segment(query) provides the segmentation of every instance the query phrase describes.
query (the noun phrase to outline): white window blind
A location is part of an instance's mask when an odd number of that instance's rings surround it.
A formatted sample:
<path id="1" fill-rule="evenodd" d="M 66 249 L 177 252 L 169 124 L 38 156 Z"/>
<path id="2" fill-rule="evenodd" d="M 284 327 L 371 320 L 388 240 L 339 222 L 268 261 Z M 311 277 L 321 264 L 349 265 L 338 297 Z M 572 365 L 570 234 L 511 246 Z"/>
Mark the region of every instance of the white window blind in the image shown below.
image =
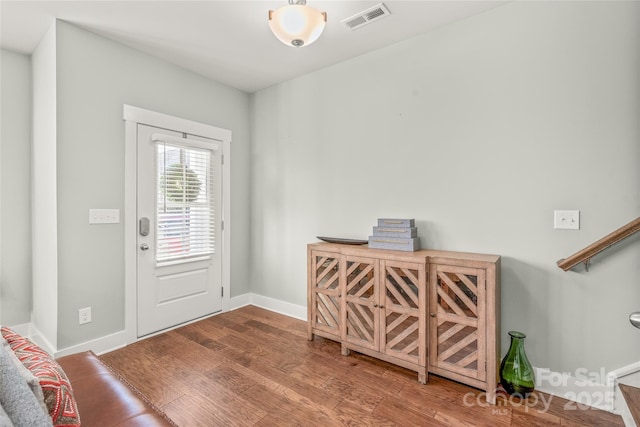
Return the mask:
<path id="1" fill-rule="evenodd" d="M 157 168 L 156 253 L 156 263 L 185 261 L 215 253 L 216 238 L 215 233 L 215 207 L 213 178 L 213 150 L 178 143 L 179 138 L 165 138 L 157 141 Z"/>

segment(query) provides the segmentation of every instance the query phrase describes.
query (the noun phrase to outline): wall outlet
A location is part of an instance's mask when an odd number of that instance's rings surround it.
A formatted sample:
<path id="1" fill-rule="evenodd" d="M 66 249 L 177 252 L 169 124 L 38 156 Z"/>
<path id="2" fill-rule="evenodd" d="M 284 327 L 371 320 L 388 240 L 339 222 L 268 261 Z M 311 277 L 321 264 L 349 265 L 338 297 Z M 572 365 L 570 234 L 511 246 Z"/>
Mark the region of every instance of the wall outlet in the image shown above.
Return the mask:
<path id="1" fill-rule="evenodd" d="M 554 229 L 571 229 L 580 230 L 580 211 L 576 210 L 554 210 Z"/>
<path id="2" fill-rule="evenodd" d="M 87 307 L 78 310 L 79 322 L 80 325 L 85 324 L 91 322 L 91 307 Z"/>

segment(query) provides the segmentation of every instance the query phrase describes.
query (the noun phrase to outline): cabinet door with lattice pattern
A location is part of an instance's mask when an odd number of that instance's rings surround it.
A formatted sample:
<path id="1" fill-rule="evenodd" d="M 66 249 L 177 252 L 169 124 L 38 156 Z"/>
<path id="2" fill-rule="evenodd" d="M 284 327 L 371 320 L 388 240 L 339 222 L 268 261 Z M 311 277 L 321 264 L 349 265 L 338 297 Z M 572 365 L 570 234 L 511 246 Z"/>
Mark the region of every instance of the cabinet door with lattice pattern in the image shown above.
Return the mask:
<path id="1" fill-rule="evenodd" d="M 465 377 L 482 381 L 486 380 L 486 372 L 485 287 L 485 270 L 458 266 L 430 264 L 430 304 L 429 359 L 430 369 L 437 373 L 443 370 Z"/>
<path id="2" fill-rule="evenodd" d="M 311 328 L 321 331 L 334 336 L 338 341 L 340 338 L 340 289 L 339 285 L 340 281 L 340 255 L 335 253 L 316 251 L 312 251 L 310 258 L 310 290 L 309 294 L 311 299 L 309 318 Z"/>
<path id="3" fill-rule="evenodd" d="M 426 306 L 425 271 L 425 264 L 420 264 L 383 260 L 380 266 L 384 283 L 383 289 L 384 293 L 381 300 L 381 330 L 382 348 L 385 353 L 406 361 L 425 366 L 426 349 L 425 312 L 419 308 Z"/>
<path id="4" fill-rule="evenodd" d="M 354 344 L 377 351 L 379 347 L 379 287 L 378 283 L 379 277 L 379 265 L 378 260 L 373 259 L 345 256 L 345 285 L 345 335 L 342 339 Z"/>

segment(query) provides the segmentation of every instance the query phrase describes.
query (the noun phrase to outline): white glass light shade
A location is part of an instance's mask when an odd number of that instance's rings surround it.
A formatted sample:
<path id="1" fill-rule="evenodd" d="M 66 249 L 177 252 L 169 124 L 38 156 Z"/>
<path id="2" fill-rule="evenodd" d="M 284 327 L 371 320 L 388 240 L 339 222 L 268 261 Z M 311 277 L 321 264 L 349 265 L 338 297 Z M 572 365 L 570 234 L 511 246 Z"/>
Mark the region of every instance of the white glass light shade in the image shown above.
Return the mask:
<path id="1" fill-rule="evenodd" d="M 291 4 L 269 12 L 269 25 L 273 33 L 280 41 L 289 46 L 299 47 L 309 45 L 318 39 L 324 29 L 326 22 L 326 13 L 302 4 Z"/>

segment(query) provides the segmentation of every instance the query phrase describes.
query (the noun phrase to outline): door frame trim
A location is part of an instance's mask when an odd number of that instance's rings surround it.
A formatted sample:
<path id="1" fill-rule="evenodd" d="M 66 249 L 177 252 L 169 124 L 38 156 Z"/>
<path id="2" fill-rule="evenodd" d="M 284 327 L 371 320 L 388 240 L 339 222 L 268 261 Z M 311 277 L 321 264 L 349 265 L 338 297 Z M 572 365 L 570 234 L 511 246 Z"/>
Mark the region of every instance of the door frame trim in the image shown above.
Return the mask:
<path id="1" fill-rule="evenodd" d="M 142 124 L 191 134 L 221 141 L 224 158 L 222 168 L 222 218 L 224 225 L 222 232 L 222 257 L 221 261 L 223 294 L 222 301 L 222 312 L 229 310 L 231 253 L 230 179 L 231 178 L 230 167 L 231 163 L 230 146 L 232 135 L 232 131 L 202 123 L 176 117 L 129 105 L 123 103 L 123 119 L 125 123 L 125 138 L 124 215 L 125 298 L 125 335 L 126 345 L 137 341 L 137 258 L 137 125 Z"/>

